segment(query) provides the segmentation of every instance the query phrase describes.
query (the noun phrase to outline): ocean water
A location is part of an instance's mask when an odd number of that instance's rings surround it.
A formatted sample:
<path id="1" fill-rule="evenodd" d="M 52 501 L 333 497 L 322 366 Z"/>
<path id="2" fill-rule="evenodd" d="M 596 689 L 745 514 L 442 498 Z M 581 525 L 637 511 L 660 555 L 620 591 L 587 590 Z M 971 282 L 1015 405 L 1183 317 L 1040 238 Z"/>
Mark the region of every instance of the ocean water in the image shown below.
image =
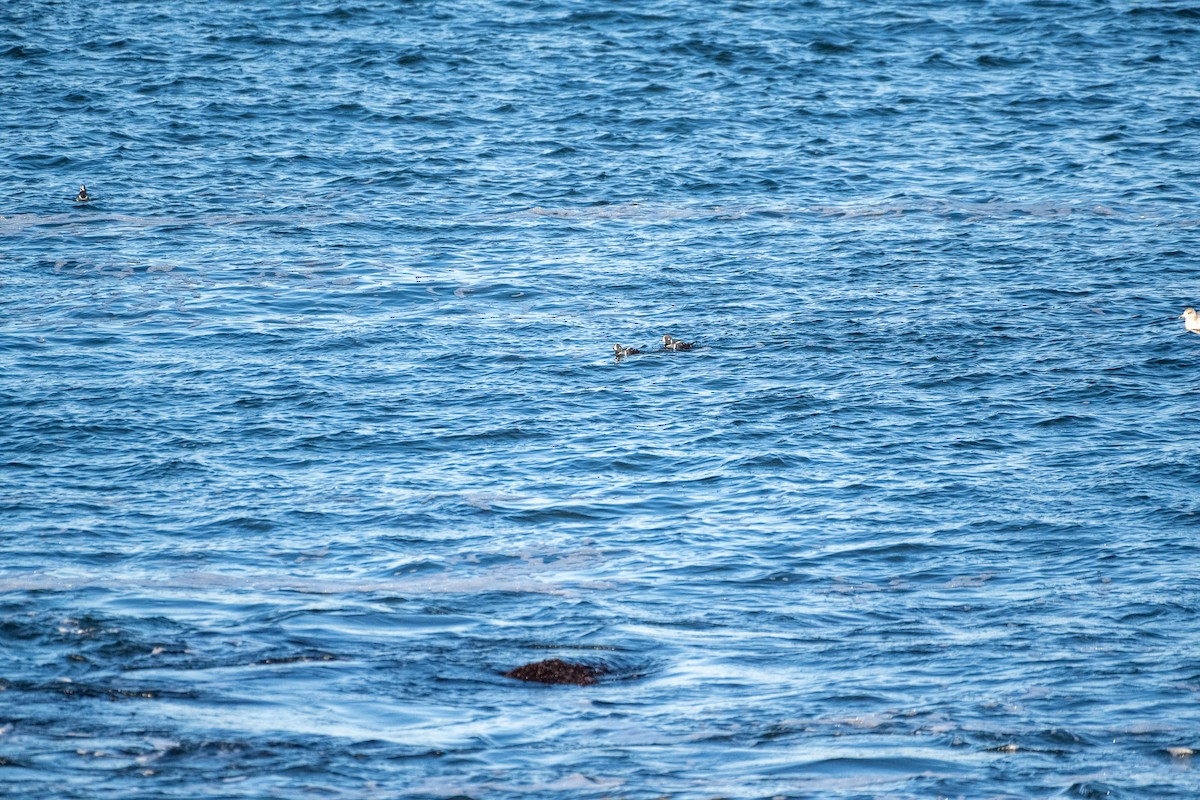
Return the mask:
<path id="1" fill-rule="evenodd" d="M 1200 6 L 1168 0 L 631 3 L 602 0 L 12 1 L 0 7 L 0 797 L 22 798 L 1196 798 L 1200 789 L 1200 547 L 1200 341 L 1177 316 L 1200 301 Z M 545 686 L 503 677 L 514 666 L 555 656 L 608 670 L 597 686 Z M 690 352 L 658 352 L 663 333 L 698 343 Z M 647 351 L 617 362 L 614 343 Z M 96 200 L 72 203 L 81 182 Z"/>

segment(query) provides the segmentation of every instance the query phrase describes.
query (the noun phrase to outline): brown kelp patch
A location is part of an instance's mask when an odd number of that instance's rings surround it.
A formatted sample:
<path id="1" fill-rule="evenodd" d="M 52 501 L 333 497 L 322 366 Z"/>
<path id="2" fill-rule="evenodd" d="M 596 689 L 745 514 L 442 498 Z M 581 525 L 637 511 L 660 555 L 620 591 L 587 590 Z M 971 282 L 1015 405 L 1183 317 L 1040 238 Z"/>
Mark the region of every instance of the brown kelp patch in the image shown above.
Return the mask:
<path id="1" fill-rule="evenodd" d="M 602 666 L 594 666 L 555 658 L 526 664 L 504 673 L 508 677 L 524 681 L 541 683 L 584 686 L 596 684 L 599 677 L 607 673 L 608 669 Z"/>

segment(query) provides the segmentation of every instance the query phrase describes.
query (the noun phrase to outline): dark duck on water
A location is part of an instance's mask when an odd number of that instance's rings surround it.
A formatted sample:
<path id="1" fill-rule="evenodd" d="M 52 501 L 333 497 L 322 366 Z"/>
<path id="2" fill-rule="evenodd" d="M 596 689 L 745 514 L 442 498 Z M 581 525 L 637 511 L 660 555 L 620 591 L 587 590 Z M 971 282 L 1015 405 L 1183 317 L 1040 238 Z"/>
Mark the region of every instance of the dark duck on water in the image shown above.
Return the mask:
<path id="1" fill-rule="evenodd" d="M 81 184 L 80 189 L 74 200 L 76 202 L 89 202 L 94 199 L 87 191 L 86 185 Z"/>
<path id="2" fill-rule="evenodd" d="M 663 335 L 663 349 L 673 351 L 684 351 L 692 349 L 695 343 L 693 342 L 686 342 L 675 340 L 670 335 Z"/>

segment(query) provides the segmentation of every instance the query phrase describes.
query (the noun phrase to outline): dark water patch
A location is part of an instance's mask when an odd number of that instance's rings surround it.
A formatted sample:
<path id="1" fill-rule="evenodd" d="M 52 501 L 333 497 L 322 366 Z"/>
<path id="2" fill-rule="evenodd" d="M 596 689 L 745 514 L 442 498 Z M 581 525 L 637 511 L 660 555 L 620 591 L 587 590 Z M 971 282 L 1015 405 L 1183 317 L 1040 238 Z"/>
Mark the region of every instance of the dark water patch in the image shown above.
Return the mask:
<path id="1" fill-rule="evenodd" d="M 826 55 L 836 55 L 854 52 L 856 48 L 856 44 L 852 41 L 816 40 L 808 44 L 808 49 L 815 53 Z"/>
<path id="2" fill-rule="evenodd" d="M 49 50 L 35 46 L 13 45 L 0 52 L 0 57 L 8 58 L 20 61 L 30 60 L 34 60 L 50 54 Z"/>
<path id="3" fill-rule="evenodd" d="M 983 54 L 976 58 L 975 63 L 981 67 L 988 68 L 1011 68 L 1023 66 L 1030 63 L 1030 59 L 1020 56 L 1008 56 L 989 54 Z"/>
<path id="4" fill-rule="evenodd" d="M 329 653 L 314 652 L 300 655 L 272 656 L 262 658 L 255 662 L 255 665 L 269 665 L 306 664 L 316 662 L 327 662 L 337 660 L 337 656 Z"/>

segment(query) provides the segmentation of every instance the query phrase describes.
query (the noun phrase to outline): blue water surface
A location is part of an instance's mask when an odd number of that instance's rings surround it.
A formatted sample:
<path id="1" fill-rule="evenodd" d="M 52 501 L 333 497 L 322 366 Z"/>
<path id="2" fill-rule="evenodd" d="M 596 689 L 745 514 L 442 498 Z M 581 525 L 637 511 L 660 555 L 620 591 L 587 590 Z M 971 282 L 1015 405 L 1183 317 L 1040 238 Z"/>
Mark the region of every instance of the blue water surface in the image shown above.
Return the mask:
<path id="1" fill-rule="evenodd" d="M 423 0 L 25 0 L 0 4 L 0 797 L 155 798 L 1193 798 L 1200 795 L 1200 726 L 1200 340 L 1176 317 L 1200 299 L 1200 7 L 1170 0 L 809 1 Z M 583 662 L 605 672 L 595 687 L 525 684 L 502 673 L 545 657 Z M 689 352 L 659 352 L 664 333 L 698 344 Z M 614 343 L 646 351 L 617 362 Z M 73 204 L 80 183 L 97 199 Z"/>

